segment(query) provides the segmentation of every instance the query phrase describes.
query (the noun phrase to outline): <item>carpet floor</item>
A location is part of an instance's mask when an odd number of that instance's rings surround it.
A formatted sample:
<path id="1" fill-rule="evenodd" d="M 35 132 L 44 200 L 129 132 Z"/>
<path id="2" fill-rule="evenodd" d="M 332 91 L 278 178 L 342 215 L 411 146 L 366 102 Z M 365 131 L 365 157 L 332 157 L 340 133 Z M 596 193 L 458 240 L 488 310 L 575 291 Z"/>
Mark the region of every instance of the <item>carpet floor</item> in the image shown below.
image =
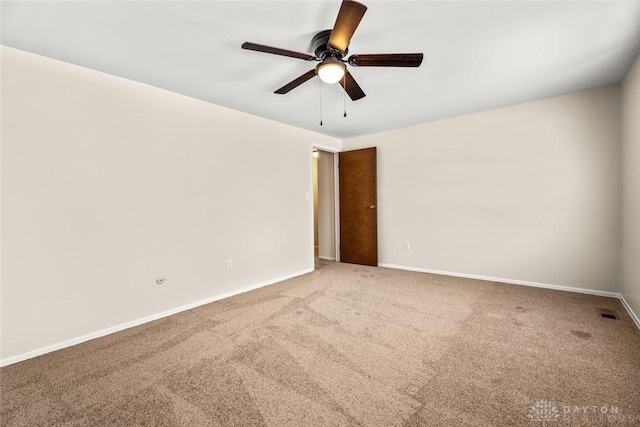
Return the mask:
<path id="1" fill-rule="evenodd" d="M 0 425 L 7 426 L 412 426 L 483 426 L 640 425 L 640 332 L 617 299 L 437 275 L 319 261 L 315 272 L 207 305 L 0 369 Z M 598 307 L 616 311 L 619 320 L 601 318 Z"/>

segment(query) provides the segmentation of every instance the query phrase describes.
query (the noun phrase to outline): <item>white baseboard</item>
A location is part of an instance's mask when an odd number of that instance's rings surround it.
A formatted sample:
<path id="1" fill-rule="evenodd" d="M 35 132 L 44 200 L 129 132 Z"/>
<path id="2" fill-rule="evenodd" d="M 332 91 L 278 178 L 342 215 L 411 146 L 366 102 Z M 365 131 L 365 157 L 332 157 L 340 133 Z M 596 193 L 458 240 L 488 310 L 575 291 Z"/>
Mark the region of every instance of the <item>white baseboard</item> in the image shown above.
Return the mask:
<path id="1" fill-rule="evenodd" d="M 640 329 L 640 319 L 636 313 L 635 313 L 622 294 L 620 294 L 620 300 L 623 305 L 628 313 L 635 323 L 638 328 Z"/>
<path id="2" fill-rule="evenodd" d="M 309 273 L 314 271 L 313 267 L 302 271 L 263 282 L 236 290 L 228 292 L 209 298 L 175 308 L 111 327 L 58 343 L 50 345 L 25 353 L 0 360 L 0 367 L 9 365 L 51 352 L 75 345 L 146 323 L 203 305 L 230 297 L 276 283 Z"/>
<path id="3" fill-rule="evenodd" d="M 621 294 L 612 292 L 562 286 L 542 283 L 519 280 L 486 276 L 462 273 L 453 272 L 411 267 L 387 264 L 378 264 L 381 267 L 428 273 L 448 276 L 459 277 L 488 281 L 504 283 L 527 286 L 557 290 L 581 293 L 614 298 L 619 298 Z"/>
<path id="4" fill-rule="evenodd" d="M 320 259 L 330 261 L 335 261 L 335 257 L 319 256 L 317 257 Z"/>
<path id="5" fill-rule="evenodd" d="M 640 330 L 640 320 L 633 310 L 620 293 L 580 288 L 571 287 L 518 280 L 478 275 L 452 272 L 413 267 L 388 264 L 379 264 L 379 267 L 419 272 L 465 278 L 526 286 L 587 294 L 619 299 L 630 316 Z"/>

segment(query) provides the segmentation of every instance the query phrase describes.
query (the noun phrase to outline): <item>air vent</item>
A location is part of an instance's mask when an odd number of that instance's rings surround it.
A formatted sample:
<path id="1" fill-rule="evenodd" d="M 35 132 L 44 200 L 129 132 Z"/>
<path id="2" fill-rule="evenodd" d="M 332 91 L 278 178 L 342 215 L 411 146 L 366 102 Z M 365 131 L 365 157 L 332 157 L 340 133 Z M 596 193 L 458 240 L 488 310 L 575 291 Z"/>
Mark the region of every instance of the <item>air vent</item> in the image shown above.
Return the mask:
<path id="1" fill-rule="evenodd" d="M 598 308 L 598 312 L 602 318 L 617 320 L 618 318 L 617 314 L 615 311 L 607 309 L 602 308 Z"/>

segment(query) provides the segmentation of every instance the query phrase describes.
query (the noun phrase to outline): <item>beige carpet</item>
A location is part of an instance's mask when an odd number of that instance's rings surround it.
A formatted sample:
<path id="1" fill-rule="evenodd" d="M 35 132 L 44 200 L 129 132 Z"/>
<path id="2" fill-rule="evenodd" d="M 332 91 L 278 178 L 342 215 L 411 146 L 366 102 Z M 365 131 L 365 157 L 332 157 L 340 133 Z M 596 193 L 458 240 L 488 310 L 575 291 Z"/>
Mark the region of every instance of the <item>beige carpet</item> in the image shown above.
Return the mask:
<path id="1" fill-rule="evenodd" d="M 640 425 L 640 333 L 617 299 L 433 275 L 320 261 L 316 272 L 1 369 L 0 425 L 5 426 L 107 426 L 481 426 Z M 596 308 L 616 310 L 621 320 L 602 319 Z"/>

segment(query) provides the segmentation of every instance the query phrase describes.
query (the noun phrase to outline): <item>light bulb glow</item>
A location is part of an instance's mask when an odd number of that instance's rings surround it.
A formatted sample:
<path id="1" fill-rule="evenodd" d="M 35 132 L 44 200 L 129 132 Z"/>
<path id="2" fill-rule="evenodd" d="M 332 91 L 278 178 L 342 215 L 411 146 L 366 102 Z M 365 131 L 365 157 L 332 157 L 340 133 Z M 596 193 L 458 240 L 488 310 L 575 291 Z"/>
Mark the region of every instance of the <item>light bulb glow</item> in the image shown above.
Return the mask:
<path id="1" fill-rule="evenodd" d="M 339 82 L 343 77 L 345 73 L 345 66 L 341 63 L 335 60 L 326 60 L 317 66 L 317 70 L 316 70 L 319 77 L 322 81 L 328 84 L 333 84 Z"/>

